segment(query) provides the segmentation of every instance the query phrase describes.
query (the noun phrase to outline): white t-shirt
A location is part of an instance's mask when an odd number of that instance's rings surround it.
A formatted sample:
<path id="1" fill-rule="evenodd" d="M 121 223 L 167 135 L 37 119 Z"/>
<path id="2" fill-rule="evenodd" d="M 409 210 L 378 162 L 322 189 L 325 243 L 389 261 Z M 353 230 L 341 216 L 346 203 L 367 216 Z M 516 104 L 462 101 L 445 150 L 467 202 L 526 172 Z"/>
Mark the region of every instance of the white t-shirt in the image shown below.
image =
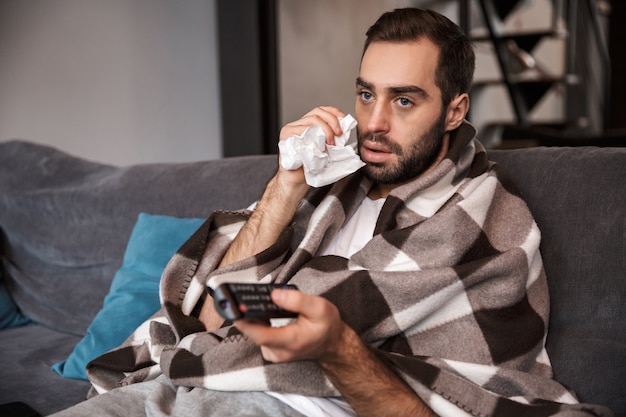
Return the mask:
<path id="1" fill-rule="evenodd" d="M 328 247 L 321 255 L 336 255 L 348 258 L 363 248 L 367 242 L 372 239 L 377 220 L 385 200 L 383 198 L 375 200 L 366 197 L 346 224 L 345 223 Z"/>
<path id="2" fill-rule="evenodd" d="M 376 223 L 385 199 L 372 200 L 366 197 L 346 224 L 342 227 L 326 250 L 321 255 L 335 255 L 348 258 L 361 249 L 372 238 Z M 309 417 L 357 417 L 356 413 L 346 401 L 336 398 L 314 397 L 274 392 L 266 393 L 284 402 L 297 411 Z"/>

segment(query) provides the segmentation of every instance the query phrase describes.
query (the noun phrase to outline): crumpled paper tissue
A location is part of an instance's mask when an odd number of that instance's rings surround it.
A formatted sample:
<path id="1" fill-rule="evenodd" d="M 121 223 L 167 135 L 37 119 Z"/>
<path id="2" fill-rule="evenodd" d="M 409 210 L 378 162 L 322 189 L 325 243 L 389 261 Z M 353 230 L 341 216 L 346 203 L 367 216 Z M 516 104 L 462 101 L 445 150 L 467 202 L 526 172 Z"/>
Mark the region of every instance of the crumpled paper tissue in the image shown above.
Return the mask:
<path id="1" fill-rule="evenodd" d="M 357 121 L 350 115 L 338 119 L 343 132 L 342 136 L 335 136 L 335 145 L 326 145 L 324 133 L 320 126 L 309 126 L 301 135 L 294 135 L 285 140 L 278 141 L 281 165 L 284 169 L 291 170 L 297 169 L 303 166 L 306 183 L 313 187 L 321 187 L 335 182 L 361 168 L 364 164 L 355 151 L 356 141 L 349 142 L 351 130 L 356 127 Z"/>

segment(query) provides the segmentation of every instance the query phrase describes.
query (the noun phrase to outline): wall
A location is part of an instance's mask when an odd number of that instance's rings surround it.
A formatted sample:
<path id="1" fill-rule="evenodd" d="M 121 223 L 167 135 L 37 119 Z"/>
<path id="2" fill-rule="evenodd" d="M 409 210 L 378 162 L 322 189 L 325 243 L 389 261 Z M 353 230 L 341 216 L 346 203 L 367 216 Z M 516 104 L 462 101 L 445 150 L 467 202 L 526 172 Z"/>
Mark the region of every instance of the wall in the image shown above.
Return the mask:
<path id="1" fill-rule="evenodd" d="M 0 0 L 0 141 L 18 138 L 48 144 L 89 159 L 121 165 L 148 162 L 183 161 L 220 158 L 222 154 L 217 55 L 217 38 L 215 0 L 186 0 L 181 2 L 169 0 Z"/>

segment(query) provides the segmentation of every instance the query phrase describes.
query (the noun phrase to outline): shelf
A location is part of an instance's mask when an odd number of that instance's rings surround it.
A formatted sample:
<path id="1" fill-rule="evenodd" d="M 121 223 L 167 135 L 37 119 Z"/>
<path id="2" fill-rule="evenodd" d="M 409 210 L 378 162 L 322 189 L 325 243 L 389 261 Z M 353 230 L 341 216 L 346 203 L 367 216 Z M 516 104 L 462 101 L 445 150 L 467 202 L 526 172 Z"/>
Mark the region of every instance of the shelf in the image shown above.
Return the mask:
<path id="1" fill-rule="evenodd" d="M 502 33 L 496 36 L 505 42 L 510 40 L 515 41 L 518 47 L 528 52 L 532 52 L 536 45 L 543 39 L 547 37 L 561 39 L 565 39 L 568 35 L 567 31 L 561 30 L 555 30 L 550 29 L 542 31 L 533 31 L 514 33 Z M 492 42 L 492 37 L 487 34 L 471 36 L 472 42 Z"/>
<path id="2" fill-rule="evenodd" d="M 546 72 L 533 56 L 533 50 L 544 39 L 566 39 L 569 33 L 553 21 L 552 27 L 544 30 L 529 30 L 517 32 L 502 32 L 500 29 L 508 15 L 514 11 L 520 2 L 513 0 L 476 0 L 480 8 L 487 33 L 471 35 L 472 42 L 488 42 L 492 44 L 501 77 L 497 79 L 490 79 L 477 81 L 473 84 L 473 88 L 481 88 L 494 85 L 500 85 L 506 87 L 511 107 L 515 114 L 516 123 L 522 126 L 532 126 L 530 115 L 533 109 L 539 102 L 554 86 L 570 84 L 577 82 L 577 78 L 566 74 L 555 76 Z"/>
<path id="3" fill-rule="evenodd" d="M 532 88 L 536 85 L 542 85 L 549 84 L 553 85 L 558 84 L 564 84 L 573 85 L 578 83 L 578 76 L 571 74 L 567 74 L 563 76 L 528 75 L 522 74 L 509 74 L 509 83 L 522 87 L 528 87 Z M 491 79 L 483 79 L 475 81 L 471 87 L 475 88 L 485 87 L 489 86 L 502 85 L 505 81 L 501 78 L 495 78 Z"/>
<path id="4" fill-rule="evenodd" d="M 509 123 L 537 134 L 546 133 L 545 137 L 556 137 L 551 143 L 571 143 L 575 146 L 588 143 L 587 138 L 572 138 L 551 134 L 556 131 L 565 136 L 570 131 L 600 133 L 602 129 L 602 123 L 606 102 L 610 65 L 596 2 L 592 0 L 556 0 L 539 2 L 515 0 L 461 0 L 461 23 L 479 49 L 484 71 L 481 80 L 478 74 L 472 86 L 476 93 L 472 111 L 468 117 L 482 132 L 485 128 L 502 135 L 502 140 L 520 140 L 512 137 L 511 128 L 503 129 Z M 625 140 L 621 133 L 619 139 L 602 139 L 606 143 Z M 571 119 L 575 122 L 562 123 L 561 118 Z M 471 19 L 479 19 L 478 24 L 472 25 Z M 553 124 L 547 132 L 545 123 Z M 549 27 L 544 26 L 549 18 Z M 596 138 L 590 138 L 597 144 Z"/>

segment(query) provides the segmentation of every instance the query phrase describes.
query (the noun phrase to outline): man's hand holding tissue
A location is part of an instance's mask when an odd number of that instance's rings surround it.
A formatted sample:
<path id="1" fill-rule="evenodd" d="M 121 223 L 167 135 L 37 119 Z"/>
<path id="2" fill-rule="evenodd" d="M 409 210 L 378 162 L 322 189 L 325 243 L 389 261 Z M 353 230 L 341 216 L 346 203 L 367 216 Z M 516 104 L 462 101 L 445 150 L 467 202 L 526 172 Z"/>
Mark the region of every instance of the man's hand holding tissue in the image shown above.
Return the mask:
<path id="1" fill-rule="evenodd" d="M 356 141 L 351 141 L 350 134 L 357 124 L 356 120 L 350 115 L 346 115 L 338 109 L 333 107 L 318 107 L 299 120 L 285 126 L 284 132 L 279 143 L 280 167 L 287 170 L 303 170 L 306 183 L 313 187 L 321 187 L 334 183 L 362 167 L 364 163 L 355 151 Z M 337 121 L 340 126 L 337 130 Z"/>
<path id="2" fill-rule="evenodd" d="M 287 124 L 281 129 L 280 136 L 280 140 L 285 140 L 294 135 L 300 135 L 308 128 L 314 126 L 319 126 L 323 131 L 326 137 L 327 144 L 331 145 L 335 145 L 334 140 L 335 136 L 340 136 L 343 132 L 339 119 L 347 115 L 338 108 L 330 106 L 320 106 L 315 108 L 306 114 L 300 119 Z"/>
<path id="3" fill-rule="evenodd" d="M 281 160 L 279 166 L 279 171 L 288 171 L 287 177 L 297 177 L 304 183 L 306 179 L 302 163 L 299 164 L 299 168 L 294 168 L 296 165 L 292 162 L 285 163 L 285 158 L 293 159 L 293 155 L 287 155 L 283 150 L 286 143 L 292 141 L 302 141 L 301 137 L 309 128 L 316 127 L 323 132 L 326 145 L 335 146 L 335 137 L 343 134 L 343 130 L 340 122 L 340 118 L 344 118 L 346 114 L 337 108 L 329 106 L 321 106 L 315 108 L 306 114 L 300 119 L 287 124 L 281 129 L 279 145 L 279 157 Z"/>
<path id="4" fill-rule="evenodd" d="M 307 183 L 303 167 L 295 169 L 285 169 L 280 163 L 277 173 L 269 182 L 252 215 L 236 237 L 223 259 L 221 265 L 222 266 L 253 256 L 270 247 L 293 218 L 296 210 L 310 187 Z M 321 106 L 312 110 L 296 121 L 286 124 L 280 131 L 280 143 L 293 137 L 301 135 L 308 129 L 314 127 L 321 129 L 325 137 L 326 145 L 335 146 L 335 138 L 345 134 L 339 119 L 346 117 L 345 113 L 335 107 L 327 106 Z"/>

